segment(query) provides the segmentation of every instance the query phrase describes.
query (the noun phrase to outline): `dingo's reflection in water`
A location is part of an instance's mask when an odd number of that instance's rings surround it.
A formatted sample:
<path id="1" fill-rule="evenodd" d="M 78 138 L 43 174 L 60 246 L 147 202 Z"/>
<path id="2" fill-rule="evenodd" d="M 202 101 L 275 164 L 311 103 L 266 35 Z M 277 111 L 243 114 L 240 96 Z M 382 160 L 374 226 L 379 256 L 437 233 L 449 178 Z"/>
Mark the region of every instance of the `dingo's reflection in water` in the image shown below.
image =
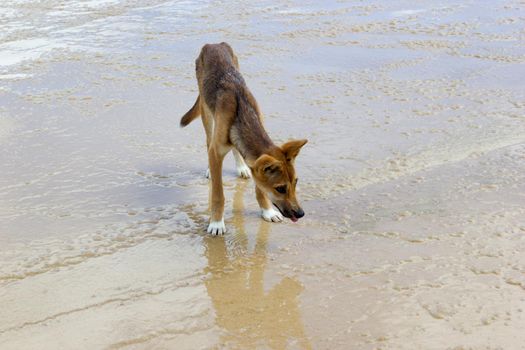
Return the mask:
<path id="1" fill-rule="evenodd" d="M 228 347 L 246 349 L 258 347 L 277 349 L 291 348 L 312 349 L 305 335 L 298 303 L 298 297 L 302 290 L 301 284 L 295 279 L 287 277 L 264 292 L 264 272 L 267 260 L 266 253 L 269 232 L 272 224 L 261 220 L 256 237 L 255 247 L 252 252 L 248 252 L 248 237 L 245 231 L 243 213 L 243 195 L 247 185 L 246 181 L 238 180 L 235 191 L 233 208 L 234 212 L 233 225 L 236 231 L 229 234 L 234 240 L 229 253 L 224 237 L 206 237 L 206 256 L 208 260 L 207 272 L 211 275 L 206 282 L 206 287 L 215 309 L 217 325 L 226 331 L 220 342 Z"/>

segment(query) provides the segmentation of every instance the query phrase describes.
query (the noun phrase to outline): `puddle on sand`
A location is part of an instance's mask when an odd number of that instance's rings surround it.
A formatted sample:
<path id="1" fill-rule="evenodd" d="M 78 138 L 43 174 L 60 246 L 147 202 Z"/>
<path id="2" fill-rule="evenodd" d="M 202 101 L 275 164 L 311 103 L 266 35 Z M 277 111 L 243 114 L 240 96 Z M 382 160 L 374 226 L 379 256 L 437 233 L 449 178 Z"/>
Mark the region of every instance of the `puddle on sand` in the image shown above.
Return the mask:
<path id="1" fill-rule="evenodd" d="M 260 346 L 278 349 L 289 346 L 307 349 L 312 348 L 305 333 L 300 310 L 300 297 L 303 287 L 298 278 L 274 276 L 277 280 L 268 286 L 265 282 L 265 271 L 268 260 L 271 224 L 250 216 L 245 224 L 244 193 L 249 183 L 238 179 L 233 191 L 233 216 L 229 221 L 232 233 L 224 238 L 193 234 L 194 230 L 180 227 L 177 233 L 160 234 L 161 228 L 145 230 L 151 234 L 140 241 L 134 241 L 127 235 L 120 239 L 101 236 L 105 248 L 110 249 L 113 239 L 117 247 L 97 255 L 95 247 L 78 262 L 70 256 L 57 263 L 44 265 L 47 269 L 12 278 L 2 276 L 2 328 L 0 332 L 2 348 L 99 348 L 158 347 L 196 348 L 222 346 L 229 348 L 242 349 Z M 140 226 L 134 226 L 134 231 L 140 231 Z M 185 230 L 192 233 L 180 234 Z"/>
<path id="2" fill-rule="evenodd" d="M 233 236 L 228 238 L 234 241 L 230 254 L 224 238 L 205 237 L 207 265 L 206 271 L 209 275 L 205 283 L 208 294 L 214 306 L 217 326 L 225 331 L 220 342 L 228 348 L 248 349 L 263 346 L 275 349 L 282 349 L 294 343 L 296 347 L 307 349 L 312 348 L 305 334 L 299 303 L 299 296 L 303 289 L 301 282 L 294 277 L 286 277 L 273 284 L 269 288 L 265 288 L 265 271 L 268 259 L 267 254 L 269 236 L 272 224 L 261 221 L 254 238 L 253 249 L 249 249 L 248 244 L 249 239 L 246 230 L 244 215 L 243 194 L 247 183 L 239 180 L 233 198 L 233 213 L 232 224 L 235 229 Z"/>

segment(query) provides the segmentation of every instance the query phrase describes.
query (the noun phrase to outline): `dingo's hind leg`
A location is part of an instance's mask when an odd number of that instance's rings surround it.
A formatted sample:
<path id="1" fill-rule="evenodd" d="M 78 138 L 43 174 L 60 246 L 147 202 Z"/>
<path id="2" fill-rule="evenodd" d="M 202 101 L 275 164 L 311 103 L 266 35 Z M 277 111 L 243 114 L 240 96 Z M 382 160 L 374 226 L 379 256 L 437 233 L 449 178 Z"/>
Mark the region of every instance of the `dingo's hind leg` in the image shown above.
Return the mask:
<path id="1" fill-rule="evenodd" d="M 209 151 L 212 140 L 213 135 L 214 123 L 213 117 L 209 111 L 203 106 L 200 108 L 202 111 L 202 122 L 205 130 L 206 136 L 206 147 L 207 151 Z M 210 168 L 208 167 L 206 171 L 206 178 L 210 179 Z"/>
<path id="2" fill-rule="evenodd" d="M 250 169 L 245 162 L 241 154 L 234 148 L 233 150 L 233 154 L 235 159 L 236 164 L 236 168 L 238 176 L 242 178 L 247 179 L 251 177 L 251 173 Z"/>

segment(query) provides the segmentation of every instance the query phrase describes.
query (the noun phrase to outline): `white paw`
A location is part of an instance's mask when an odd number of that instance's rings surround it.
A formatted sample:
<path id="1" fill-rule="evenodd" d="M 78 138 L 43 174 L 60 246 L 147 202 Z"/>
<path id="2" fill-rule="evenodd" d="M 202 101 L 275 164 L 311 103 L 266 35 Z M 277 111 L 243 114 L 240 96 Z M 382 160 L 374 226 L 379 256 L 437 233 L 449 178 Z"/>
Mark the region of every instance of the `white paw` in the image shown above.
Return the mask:
<path id="1" fill-rule="evenodd" d="M 270 209 L 262 209 L 262 210 L 261 214 L 263 219 L 270 222 L 279 222 L 283 221 L 284 218 L 283 218 L 282 214 L 273 208 L 268 208 Z"/>
<path id="2" fill-rule="evenodd" d="M 206 174 L 205 175 L 208 180 L 210 177 L 210 171 L 209 167 L 206 171 Z"/>
<path id="3" fill-rule="evenodd" d="M 221 235 L 227 232 L 225 226 L 223 218 L 222 220 L 218 221 L 210 221 L 207 231 L 209 234 L 216 235 Z"/>
<path id="4" fill-rule="evenodd" d="M 238 176 L 245 179 L 249 179 L 251 177 L 251 173 L 250 169 L 247 165 L 243 164 L 239 166 L 237 166 L 237 170 Z"/>

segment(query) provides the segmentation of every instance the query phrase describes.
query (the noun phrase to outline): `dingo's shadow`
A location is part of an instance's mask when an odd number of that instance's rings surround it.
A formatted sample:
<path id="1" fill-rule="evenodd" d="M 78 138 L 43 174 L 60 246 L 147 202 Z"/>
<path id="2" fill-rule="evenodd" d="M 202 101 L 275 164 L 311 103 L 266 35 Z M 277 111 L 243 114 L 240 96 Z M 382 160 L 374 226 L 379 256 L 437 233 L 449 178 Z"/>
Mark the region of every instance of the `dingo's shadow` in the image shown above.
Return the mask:
<path id="1" fill-rule="evenodd" d="M 305 334 L 298 302 L 298 297 L 302 290 L 301 284 L 296 280 L 288 276 L 265 292 L 264 287 L 264 275 L 267 259 L 266 252 L 269 233 L 272 224 L 261 220 L 256 237 L 255 247 L 250 254 L 248 246 L 249 239 L 245 230 L 243 211 L 243 195 L 247 185 L 246 181 L 238 180 L 235 191 L 233 209 L 233 224 L 236 232 L 231 234 L 234 239 L 229 250 L 224 237 L 205 237 L 207 264 L 206 271 L 210 276 L 205 284 L 215 310 L 217 325 L 225 331 L 220 343 L 234 348 L 249 349 L 261 346 L 276 349 L 283 349 L 293 344 L 293 348 L 312 349 Z"/>

